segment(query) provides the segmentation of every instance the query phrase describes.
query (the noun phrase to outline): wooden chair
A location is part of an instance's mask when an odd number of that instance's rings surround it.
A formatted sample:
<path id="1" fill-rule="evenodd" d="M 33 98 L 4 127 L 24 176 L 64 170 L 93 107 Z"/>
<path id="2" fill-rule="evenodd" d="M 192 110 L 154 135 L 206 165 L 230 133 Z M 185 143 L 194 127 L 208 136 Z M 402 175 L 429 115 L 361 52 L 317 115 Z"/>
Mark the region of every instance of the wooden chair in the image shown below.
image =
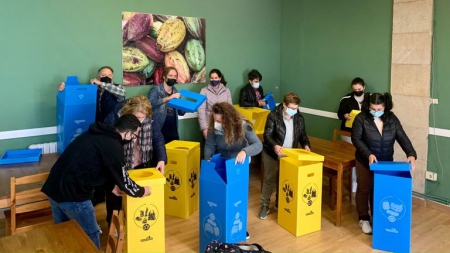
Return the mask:
<path id="1" fill-rule="evenodd" d="M 46 226 L 53 223 L 53 219 L 50 204 L 46 195 L 41 190 L 42 184 L 48 178 L 49 172 L 39 174 L 21 177 L 19 178 L 11 177 L 10 182 L 10 210 L 5 211 L 5 221 L 6 225 L 5 230 L 5 235 L 13 235 L 17 233 L 31 230 L 39 227 Z M 17 186 L 27 188 L 27 190 L 18 191 Z"/>
<path id="2" fill-rule="evenodd" d="M 120 212 L 120 216 L 117 210 L 114 210 L 113 213 L 109 230 L 107 241 L 105 252 L 108 253 L 115 253 L 122 252 L 123 245 L 124 241 L 124 234 L 125 236 L 123 221 L 123 212 Z"/>
<path id="3" fill-rule="evenodd" d="M 337 184 L 337 171 L 326 168 L 324 168 L 323 175 L 329 178 L 330 194 L 331 194 L 330 203 L 331 209 L 334 210 L 336 204 Z M 339 138 L 337 137 L 340 136 L 344 136 L 351 137 L 351 133 L 346 131 L 343 131 L 338 129 L 334 129 L 333 136 L 333 141 L 335 142 L 339 142 L 342 144 L 342 148 L 345 148 L 352 145 L 352 144 L 346 142 Z M 348 183 L 347 188 L 349 201 L 352 202 L 352 171 L 348 170 L 344 172 L 347 173 Z M 346 175 L 344 173 L 343 178 L 344 179 Z"/>

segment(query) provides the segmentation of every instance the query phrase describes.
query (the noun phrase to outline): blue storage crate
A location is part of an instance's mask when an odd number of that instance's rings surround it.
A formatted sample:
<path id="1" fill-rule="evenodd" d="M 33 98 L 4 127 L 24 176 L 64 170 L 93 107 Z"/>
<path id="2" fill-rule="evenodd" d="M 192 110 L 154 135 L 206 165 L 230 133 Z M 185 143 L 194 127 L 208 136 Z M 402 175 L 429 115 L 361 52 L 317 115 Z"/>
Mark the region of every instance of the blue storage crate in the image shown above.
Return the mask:
<path id="1" fill-rule="evenodd" d="M 267 109 L 271 111 L 276 107 L 276 105 L 275 101 L 273 97 L 273 93 L 272 91 L 268 93 L 264 98 L 265 102 L 266 100 L 266 105 L 262 107 L 265 109 Z"/>
<path id="2" fill-rule="evenodd" d="M 13 150 L 9 150 L 4 153 L 0 159 L 0 165 L 31 162 L 38 162 L 40 159 L 42 152 L 42 148 L 37 148 L 39 149 L 33 149 Z"/>
<path id="3" fill-rule="evenodd" d="M 70 143 L 78 136 L 87 131 L 90 125 L 95 122 L 97 98 L 97 85 L 80 85 L 76 76 L 68 76 L 66 80 L 65 91 L 59 91 L 57 95 L 57 151 L 61 154 Z"/>
<path id="4" fill-rule="evenodd" d="M 397 252 L 410 252 L 411 238 L 412 202 L 412 182 L 410 170 L 412 164 L 405 162 L 378 162 L 370 165 L 370 170 L 374 170 L 374 193 L 373 236 L 373 248 L 386 251 Z"/>
<path id="5" fill-rule="evenodd" d="M 197 111 L 197 110 L 206 99 L 206 95 L 205 95 L 187 90 L 180 90 L 181 97 L 178 99 L 172 99 L 166 104 L 169 106 L 186 112 L 190 112 L 192 113 Z"/>
<path id="6" fill-rule="evenodd" d="M 232 243 L 246 241 L 248 201 L 249 173 L 249 158 L 247 158 L 244 164 L 235 164 L 235 159 L 226 160 L 215 154 L 209 162 L 202 159 L 200 173 L 200 198 L 199 229 L 200 247 L 199 251 L 202 252 L 210 241 L 215 240 L 223 242 Z"/>

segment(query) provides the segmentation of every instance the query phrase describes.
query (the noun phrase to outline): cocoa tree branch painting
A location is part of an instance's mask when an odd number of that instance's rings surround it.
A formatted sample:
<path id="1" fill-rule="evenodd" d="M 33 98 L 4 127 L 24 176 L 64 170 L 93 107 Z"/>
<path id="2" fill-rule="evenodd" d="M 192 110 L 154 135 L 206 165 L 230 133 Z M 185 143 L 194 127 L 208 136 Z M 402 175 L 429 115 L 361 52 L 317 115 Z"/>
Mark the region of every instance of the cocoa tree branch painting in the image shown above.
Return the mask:
<path id="1" fill-rule="evenodd" d="M 189 83 L 205 83 L 206 69 L 206 44 L 205 37 L 206 24 L 204 18 L 175 16 L 132 12 L 122 12 L 122 59 L 123 81 L 123 86 L 155 85 L 163 83 L 162 74 L 165 67 L 174 67 L 178 73 L 177 84 Z"/>

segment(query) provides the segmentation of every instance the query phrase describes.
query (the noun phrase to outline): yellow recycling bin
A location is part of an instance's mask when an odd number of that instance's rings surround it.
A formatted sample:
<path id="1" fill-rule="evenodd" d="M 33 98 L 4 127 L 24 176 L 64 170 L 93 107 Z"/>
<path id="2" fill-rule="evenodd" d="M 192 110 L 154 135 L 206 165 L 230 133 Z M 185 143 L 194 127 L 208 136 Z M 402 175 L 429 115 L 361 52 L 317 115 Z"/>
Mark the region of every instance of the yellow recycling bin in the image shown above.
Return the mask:
<path id="1" fill-rule="evenodd" d="M 283 148 L 282 152 L 287 156 L 280 159 L 279 189 L 278 190 L 279 195 L 278 206 L 278 224 L 296 236 L 299 236 L 321 230 L 321 213 L 322 191 L 322 169 L 324 157 L 320 155 L 301 149 L 293 149 Z"/>
<path id="2" fill-rule="evenodd" d="M 237 111 L 253 124 L 254 130 L 257 136 L 261 139 L 264 132 L 265 125 L 267 118 L 267 117 L 270 112 L 270 110 L 260 108 L 256 107 L 240 107 L 240 106 L 236 104 L 237 105 L 233 105 Z"/>
<path id="3" fill-rule="evenodd" d="M 127 171 L 135 182 L 141 186 L 151 186 L 151 195 L 141 198 L 134 198 L 127 195 L 123 197 L 123 206 L 125 229 L 125 237 L 124 252 L 165 252 L 165 227 L 164 204 L 164 189 L 165 179 L 162 173 L 152 168 Z"/>
<path id="4" fill-rule="evenodd" d="M 198 142 L 180 141 L 176 140 L 166 144 L 166 150 L 168 158 L 168 162 L 165 168 L 166 185 L 165 190 L 165 214 L 182 218 L 186 218 L 199 209 L 199 189 L 198 185 L 199 178 L 200 156 L 200 143 Z"/>

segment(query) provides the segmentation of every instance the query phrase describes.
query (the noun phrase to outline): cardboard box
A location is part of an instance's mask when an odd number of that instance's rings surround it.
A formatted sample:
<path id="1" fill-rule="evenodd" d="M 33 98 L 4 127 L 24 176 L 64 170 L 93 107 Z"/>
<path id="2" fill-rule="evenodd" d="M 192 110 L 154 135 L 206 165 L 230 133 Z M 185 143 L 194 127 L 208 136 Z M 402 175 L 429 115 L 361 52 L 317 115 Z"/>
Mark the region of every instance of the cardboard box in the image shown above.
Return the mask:
<path id="1" fill-rule="evenodd" d="M 262 135 L 264 132 L 265 125 L 268 115 L 270 112 L 270 110 L 268 110 L 256 107 L 241 107 L 238 105 L 233 105 L 237 111 L 247 119 L 247 120 L 253 124 L 254 132 L 255 130 L 256 135 Z"/>
<path id="2" fill-rule="evenodd" d="M 266 100 L 266 105 L 262 108 L 267 109 L 271 111 L 276 107 L 276 105 L 275 101 L 273 97 L 273 93 L 272 91 L 268 93 L 264 98 L 265 102 Z"/>
<path id="3" fill-rule="evenodd" d="M 374 170 L 374 198 L 373 231 L 373 248 L 386 251 L 397 252 L 410 252 L 411 240 L 412 206 L 412 191 L 411 164 L 406 162 L 378 162 L 370 165 L 370 170 Z"/>
<path id="4" fill-rule="evenodd" d="M 164 190 L 165 178 L 159 171 L 152 168 L 145 169 L 129 170 L 129 175 L 135 182 L 141 186 L 151 186 L 151 195 L 141 198 L 134 198 L 124 194 L 123 199 L 123 205 L 125 233 L 125 237 L 124 252 L 165 252 L 165 227 L 164 204 Z"/>
<path id="5" fill-rule="evenodd" d="M 165 190 L 165 214 L 182 218 L 186 218 L 199 209 L 199 186 L 200 150 L 200 143 L 197 142 L 181 141 L 176 140 L 166 144 L 166 149 L 168 162 L 165 168 L 166 185 Z"/>
<path id="6" fill-rule="evenodd" d="M 199 230 L 200 246 L 199 251 L 203 252 L 209 242 L 215 240 L 222 242 L 231 243 L 242 242 L 246 240 L 248 201 L 249 175 L 249 159 L 247 158 L 244 164 L 235 164 L 235 159 L 226 160 L 216 155 L 209 161 L 202 160 L 200 174 L 200 199 Z"/>
<path id="7" fill-rule="evenodd" d="M 323 156 L 300 149 L 289 149 L 285 148 L 281 151 L 287 156 L 280 159 L 279 189 L 278 218 L 278 224 L 296 236 L 300 236 L 321 230 L 322 185 Z"/>
<path id="8" fill-rule="evenodd" d="M 345 122 L 345 126 L 349 128 L 353 128 L 352 127 L 354 120 L 356 117 L 361 111 L 359 110 L 352 110 L 349 115 L 351 118 Z"/>
<path id="9" fill-rule="evenodd" d="M 172 99 L 166 104 L 169 106 L 183 111 L 192 113 L 197 111 L 197 110 L 206 99 L 206 95 L 194 92 L 187 90 L 180 90 L 180 93 L 182 97 L 179 99 Z"/>
<path id="10" fill-rule="evenodd" d="M 80 85 L 76 76 L 69 76 L 66 80 L 65 90 L 57 92 L 57 151 L 61 154 L 70 143 L 77 137 L 88 130 L 89 126 L 95 122 L 97 98 L 97 85 Z"/>

